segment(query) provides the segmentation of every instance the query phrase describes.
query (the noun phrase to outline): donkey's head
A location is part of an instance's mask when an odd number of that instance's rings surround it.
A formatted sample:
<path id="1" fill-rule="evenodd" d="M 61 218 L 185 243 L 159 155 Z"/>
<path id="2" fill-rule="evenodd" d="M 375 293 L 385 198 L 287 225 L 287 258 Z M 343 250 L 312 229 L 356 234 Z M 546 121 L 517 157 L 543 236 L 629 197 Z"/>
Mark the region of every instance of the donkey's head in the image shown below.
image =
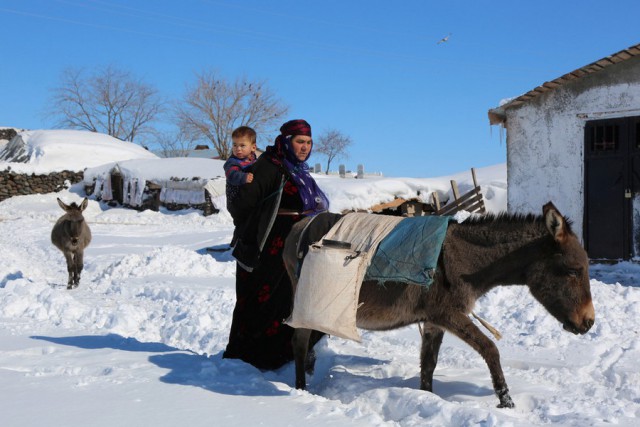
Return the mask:
<path id="1" fill-rule="evenodd" d="M 527 282 L 533 296 L 558 320 L 562 323 L 565 330 L 578 334 L 584 334 L 591 328 L 595 319 L 595 313 L 591 297 L 587 254 L 572 231 L 567 221 L 550 201 L 543 208 L 543 216 L 549 235 L 537 260 L 532 263 L 527 275 Z"/>
<path id="2" fill-rule="evenodd" d="M 88 204 L 88 200 L 86 197 L 78 206 L 74 201 L 69 205 L 65 204 L 59 197 L 57 200 L 60 207 L 66 212 L 64 224 L 64 231 L 73 246 L 78 245 L 83 230 L 84 218 L 82 213 L 86 208 Z"/>

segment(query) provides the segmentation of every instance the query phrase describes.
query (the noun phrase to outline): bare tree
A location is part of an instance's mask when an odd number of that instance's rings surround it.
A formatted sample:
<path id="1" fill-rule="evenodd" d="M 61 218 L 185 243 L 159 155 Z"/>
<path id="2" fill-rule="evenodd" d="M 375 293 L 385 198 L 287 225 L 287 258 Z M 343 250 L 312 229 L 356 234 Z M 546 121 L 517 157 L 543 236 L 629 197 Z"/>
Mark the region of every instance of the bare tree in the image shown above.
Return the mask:
<path id="1" fill-rule="evenodd" d="M 314 152 L 325 155 L 327 158 L 326 174 L 328 174 L 331 162 L 335 159 L 341 157 L 348 157 L 347 149 L 352 143 L 351 138 L 334 129 L 329 129 L 322 134 L 314 144 Z"/>
<path id="2" fill-rule="evenodd" d="M 133 142 L 138 137 L 152 134 L 154 130 L 151 125 L 163 111 L 164 102 L 155 87 L 135 77 L 129 72 L 110 65 L 103 68 L 98 68 L 88 74 L 83 69 L 69 68 L 63 71 L 59 86 L 53 89 L 48 109 L 48 115 L 56 117 L 58 127 L 81 129 L 104 133 L 119 139 Z"/>
<path id="3" fill-rule="evenodd" d="M 160 147 L 160 154 L 164 157 L 187 157 L 189 152 L 194 149 L 195 145 L 194 141 L 182 132 L 167 132 L 157 135 L 156 140 L 157 145 Z"/>
<path id="4" fill-rule="evenodd" d="M 251 82 L 243 77 L 231 82 L 225 80 L 212 71 L 208 71 L 196 75 L 197 79 L 195 85 L 187 88 L 182 103 L 178 104 L 176 108 L 179 127 L 183 133 L 193 139 L 205 140 L 211 143 L 218 153 L 221 159 L 227 159 L 231 154 L 231 135 L 234 129 L 243 125 L 251 127 L 262 137 L 274 127 L 288 111 L 288 106 L 279 101 L 267 86 L 266 81 Z"/>

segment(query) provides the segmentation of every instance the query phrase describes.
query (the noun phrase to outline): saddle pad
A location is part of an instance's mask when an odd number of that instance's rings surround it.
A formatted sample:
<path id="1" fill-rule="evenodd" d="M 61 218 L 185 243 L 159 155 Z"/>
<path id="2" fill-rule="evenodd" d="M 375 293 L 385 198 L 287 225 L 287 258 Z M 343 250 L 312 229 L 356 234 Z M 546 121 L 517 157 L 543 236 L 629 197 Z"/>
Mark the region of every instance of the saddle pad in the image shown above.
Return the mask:
<path id="1" fill-rule="evenodd" d="M 448 226 L 452 218 L 445 216 L 422 216 L 407 218 L 396 226 L 380 243 L 366 272 L 364 280 L 375 280 L 379 282 L 392 281 L 428 286 L 432 284 L 435 271 Z"/>
<path id="2" fill-rule="evenodd" d="M 325 239 L 351 243 L 351 249 L 355 251 L 365 252 L 372 255 L 384 237 L 388 235 L 401 221 L 406 220 L 403 217 L 379 215 L 364 213 L 350 213 L 341 218 L 329 231 L 324 237 Z"/>

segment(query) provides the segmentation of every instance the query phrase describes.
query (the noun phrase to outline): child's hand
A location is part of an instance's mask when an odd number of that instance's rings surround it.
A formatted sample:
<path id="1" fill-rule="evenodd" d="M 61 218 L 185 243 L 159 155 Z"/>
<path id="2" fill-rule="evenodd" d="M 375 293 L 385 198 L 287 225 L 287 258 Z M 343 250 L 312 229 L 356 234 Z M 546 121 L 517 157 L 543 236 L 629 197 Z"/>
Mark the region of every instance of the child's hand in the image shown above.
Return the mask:
<path id="1" fill-rule="evenodd" d="M 248 173 L 246 178 L 246 182 L 247 184 L 252 182 L 253 180 L 253 175 L 252 173 Z"/>

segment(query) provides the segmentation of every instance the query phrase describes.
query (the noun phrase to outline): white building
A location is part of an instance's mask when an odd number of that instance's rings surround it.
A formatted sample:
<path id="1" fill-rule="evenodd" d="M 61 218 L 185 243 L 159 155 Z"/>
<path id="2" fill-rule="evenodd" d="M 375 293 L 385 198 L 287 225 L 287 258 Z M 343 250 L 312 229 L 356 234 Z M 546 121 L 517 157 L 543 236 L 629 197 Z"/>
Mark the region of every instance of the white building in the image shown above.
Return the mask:
<path id="1" fill-rule="evenodd" d="M 501 124 L 506 130 L 507 152 L 508 208 L 510 212 L 527 213 L 541 213 L 542 205 L 550 200 L 573 221 L 573 229 L 583 242 L 591 259 L 627 259 L 640 256 L 640 43 L 548 82 L 489 111 L 490 124 Z"/>

